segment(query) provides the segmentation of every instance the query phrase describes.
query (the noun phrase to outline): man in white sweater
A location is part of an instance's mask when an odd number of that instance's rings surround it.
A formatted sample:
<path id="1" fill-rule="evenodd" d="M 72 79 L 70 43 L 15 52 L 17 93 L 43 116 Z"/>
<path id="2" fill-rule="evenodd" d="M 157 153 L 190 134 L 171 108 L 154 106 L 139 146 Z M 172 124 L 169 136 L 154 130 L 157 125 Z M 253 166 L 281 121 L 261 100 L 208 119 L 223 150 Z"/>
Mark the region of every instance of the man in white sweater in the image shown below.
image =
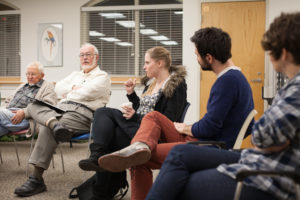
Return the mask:
<path id="1" fill-rule="evenodd" d="M 69 141 L 73 134 L 80 133 L 89 132 L 91 121 L 93 117 L 93 113 L 96 109 L 104 106 L 108 103 L 110 95 L 110 79 L 107 73 L 101 70 L 97 64 L 99 57 L 98 49 L 92 44 L 86 43 L 80 49 L 80 54 L 79 54 L 82 70 L 78 72 L 74 72 L 56 84 L 55 90 L 59 98 L 61 99 L 57 106 L 67 112 L 57 112 L 48 107 L 35 103 L 29 106 L 28 110 L 32 118 L 38 122 L 41 126 L 36 144 L 28 162 L 34 166 L 33 173 L 26 182 L 15 190 L 15 194 L 22 197 L 31 196 L 46 191 L 46 186 L 43 179 L 43 173 L 49 166 L 53 154 L 59 142 Z"/>

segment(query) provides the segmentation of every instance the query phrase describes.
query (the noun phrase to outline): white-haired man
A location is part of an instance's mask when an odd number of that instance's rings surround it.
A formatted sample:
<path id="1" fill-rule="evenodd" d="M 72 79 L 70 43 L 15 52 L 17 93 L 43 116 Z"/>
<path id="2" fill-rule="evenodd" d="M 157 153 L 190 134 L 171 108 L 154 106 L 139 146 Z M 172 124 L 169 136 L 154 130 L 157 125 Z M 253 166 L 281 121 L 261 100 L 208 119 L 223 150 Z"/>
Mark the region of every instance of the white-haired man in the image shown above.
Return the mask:
<path id="1" fill-rule="evenodd" d="M 39 62 L 35 61 L 27 65 L 26 74 L 27 79 L 27 83 L 22 84 L 18 87 L 13 95 L 9 97 L 5 100 L 6 108 L 0 109 L 0 136 L 4 135 L 10 132 L 14 132 L 19 131 L 26 129 L 30 127 L 30 133 L 33 129 L 33 123 L 30 123 L 30 116 L 28 112 L 28 106 L 31 101 L 30 97 L 38 99 L 54 105 L 55 105 L 57 100 L 56 95 L 53 84 L 47 81 L 43 80 L 44 74 L 43 69 L 43 65 Z"/>
<path id="2" fill-rule="evenodd" d="M 59 142 L 69 141 L 75 133 L 88 132 L 90 128 L 91 121 L 93 117 L 93 113 L 96 109 L 104 106 L 108 103 L 110 95 L 110 79 L 107 73 L 101 70 L 97 64 L 99 57 L 98 49 L 93 45 L 89 43 L 85 43 L 80 49 L 80 63 L 82 67 L 81 71 L 74 72 L 56 84 L 55 91 L 61 100 L 58 104 L 58 107 L 66 110 L 66 112 L 58 113 L 50 108 L 36 103 L 31 104 L 28 109 L 29 112 L 33 119 L 37 121 L 40 125 L 39 135 L 35 146 L 28 162 L 34 166 L 33 174 L 29 178 L 22 186 L 16 188 L 15 193 L 19 196 L 31 196 L 46 191 L 46 186 L 43 179 L 43 173 L 49 166 L 53 154 Z"/>

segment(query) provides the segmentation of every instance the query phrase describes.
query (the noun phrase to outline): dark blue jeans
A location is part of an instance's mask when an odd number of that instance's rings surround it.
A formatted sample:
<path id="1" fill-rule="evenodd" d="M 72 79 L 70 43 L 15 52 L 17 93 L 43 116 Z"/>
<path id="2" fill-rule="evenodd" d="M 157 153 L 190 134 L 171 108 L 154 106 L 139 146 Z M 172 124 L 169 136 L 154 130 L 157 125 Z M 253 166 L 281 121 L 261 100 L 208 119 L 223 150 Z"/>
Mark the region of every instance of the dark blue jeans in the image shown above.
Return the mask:
<path id="1" fill-rule="evenodd" d="M 218 199 L 222 200 L 233 199 L 236 186 L 236 181 L 228 176 L 221 173 L 216 170 L 216 167 L 223 163 L 229 164 L 238 162 L 240 157 L 240 153 L 208 147 L 201 147 L 189 144 L 175 146 L 170 152 L 167 157 L 146 199 L 151 200 L 162 199 L 167 200 L 172 199 L 193 200 L 198 199 L 208 200 L 212 199 L 216 200 Z M 246 186 L 244 185 L 240 199 L 246 200 L 261 199 L 267 200 L 275 199 L 271 195 L 251 187 Z"/>

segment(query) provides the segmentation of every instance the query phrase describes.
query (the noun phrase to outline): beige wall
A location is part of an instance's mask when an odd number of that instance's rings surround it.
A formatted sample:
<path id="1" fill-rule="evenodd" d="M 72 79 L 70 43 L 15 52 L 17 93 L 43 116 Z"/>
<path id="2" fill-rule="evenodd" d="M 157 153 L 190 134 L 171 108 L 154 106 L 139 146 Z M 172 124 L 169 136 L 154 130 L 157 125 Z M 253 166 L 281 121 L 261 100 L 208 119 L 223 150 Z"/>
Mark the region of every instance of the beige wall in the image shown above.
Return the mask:
<path id="1" fill-rule="evenodd" d="M 63 67 L 48 67 L 45 69 L 46 79 L 54 81 L 60 80 L 74 70 L 79 70 L 80 66 L 79 63 L 78 52 L 80 45 L 80 7 L 89 1 L 87 0 L 10 0 L 8 1 L 20 9 L 21 19 L 21 74 L 25 74 L 25 70 L 26 64 L 33 60 L 37 60 L 37 28 L 39 23 L 63 23 Z M 186 117 L 186 120 L 189 124 L 199 119 L 199 111 L 200 93 L 199 89 L 200 79 L 200 69 L 194 54 L 194 47 L 190 40 L 190 38 L 196 30 L 200 28 L 201 20 L 201 2 L 225 2 L 234 0 L 225 0 L 221 1 L 211 0 L 183 0 L 183 7 L 184 12 L 183 19 L 183 63 L 187 68 L 189 74 L 187 79 L 188 89 L 188 101 L 192 102 Z M 300 10 L 300 0 L 267 0 L 266 20 L 267 27 L 271 21 L 283 11 L 291 11 Z M 126 100 L 125 93 L 122 85 L 114 85 L 112 89 L 111 101 L 107 106 L 117 107 Z M 266 78 L 265 82 L 267 86 L 273 86 L 273 77 L 274 73 L 267 58 L 266 60 Z M 4 87 L 11 89 L 8 85 Z M 139 94 L 142 89 L 138 89 Z M 25 77 L 22 77 L 23 82 Z"/>
<path id="2" fill-rule="evenodd" d="M 244 1 L 242 0 L 184 0 L 183 4 L 184 15 L 183 20 L 183 63 L 188 69 L 189 77 L 187 81 L 188 83 L 188 99 L 191 103 L 191 106 L 188 111 L 186 119 L 186 122 L 190 123 L 194 122 L 199 119 L 200 93 L 200 70 L 194 54 L 194 47 L 189 39 L 198 28 L 199 30 L 201 23 L 201 2 L 211 2 Z M 271 21 L 283 11 L 288 12 L 296 11 L 300 11 L 300 0 L 266 0 L 266 29 L 269 25 Z M 270 95 L 273 95 L 274 90 L 273 86 L 275 82 L 274 77 L 274 72 L 272 67 L 268 58 L 266 56 L 265 67 L 265 85 L 270 87 Z"/>
<path id="3" fill-rule="evenodd" d="M 17 0 L 10 0 L 10 2 L 19 8 L 21 13 L 21 68 L 22 66 L 21 74 L 25 74 L 26 65 L 30 62 L 37 59 L 37 48 L 38 40 L 37 42 L 38 23 L 63 23 L 63 67 L 46 67 L 45 69 L 46 79 L 50 79 L 54 81 L 60 80 L 74 70 L 79 70 L 80 66 L 78 57 L 80 44 L 80 6 L 86 3 L 89 0 Z M 22 76 L 22 81 L 24 81 L 26 77 Z"/>

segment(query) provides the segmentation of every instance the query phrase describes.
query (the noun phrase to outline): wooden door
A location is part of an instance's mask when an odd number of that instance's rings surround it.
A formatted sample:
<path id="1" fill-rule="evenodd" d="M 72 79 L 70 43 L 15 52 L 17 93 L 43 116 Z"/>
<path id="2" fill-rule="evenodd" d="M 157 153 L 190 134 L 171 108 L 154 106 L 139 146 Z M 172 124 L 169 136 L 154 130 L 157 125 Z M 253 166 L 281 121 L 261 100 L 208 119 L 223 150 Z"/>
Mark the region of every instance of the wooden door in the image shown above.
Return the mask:
<path id="1" fill-rule="evenodd" d="M 262 97 L 262 90 L 264 79 L 264 52 L 261 46 L 260 42 L 264 32 L 265 32 L 265 1 L 254 1 L 250 2 L 233 2 L 211 3 L 202 3 L 202 18 L 201 27 L 208 27 L 213 26 L 221 28 L 231 36 L 232 42 L 232 59 L 235 65 L 240 67 L 243 73 L 246 77 L 252 89 L 255 108 L 258 112 L 255 119 L 257 119 L 262 115 L 264 108 Z M 210 90 L 216 79 L 216 75 L 212 72 L 207 72 L 201 71 L 200 92 L 200 116 L 203 117 L 206 112 L 206 107 Z"/>

